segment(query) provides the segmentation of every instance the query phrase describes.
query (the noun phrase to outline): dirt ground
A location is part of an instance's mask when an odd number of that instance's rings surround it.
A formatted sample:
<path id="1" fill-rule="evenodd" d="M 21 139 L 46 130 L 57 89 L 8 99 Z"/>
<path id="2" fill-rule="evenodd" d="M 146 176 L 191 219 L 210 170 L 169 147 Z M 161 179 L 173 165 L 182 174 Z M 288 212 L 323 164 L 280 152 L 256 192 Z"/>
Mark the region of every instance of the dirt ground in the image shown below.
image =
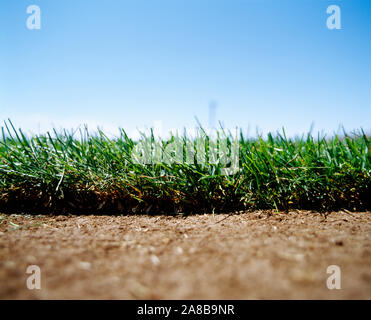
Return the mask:
<path id="1" fill-rule="evenodd" d="M 342 212 L 332 213 L 326 216 L 307 211 L 297 211 L 288 213 L 266 212 L 244 213 L 229 215 L 194 215 L 186 217 L 150 216 L 56 216 L 0 215 L 0 298 L 5 299 L 371 299 L 371 212 L 358 213 Z M 27 277 L 26 270 L 29 265 L 38 265 L 41 271 L 41 290 L 29 290 L 26 285 Z M 326 285 L 329 265 L 338 265 L 341 271 L 341 290 L 329 290 Z"/>

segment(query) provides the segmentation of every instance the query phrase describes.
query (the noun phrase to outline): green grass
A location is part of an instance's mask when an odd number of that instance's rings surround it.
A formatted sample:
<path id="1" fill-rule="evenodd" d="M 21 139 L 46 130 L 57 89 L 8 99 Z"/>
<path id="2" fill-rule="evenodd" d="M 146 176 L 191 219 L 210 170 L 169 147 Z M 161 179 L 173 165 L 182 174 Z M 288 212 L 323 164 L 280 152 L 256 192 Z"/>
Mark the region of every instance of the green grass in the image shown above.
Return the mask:
<path id="1" fill-rule="evenodd" d="M 371 178 L 371 142 L 361 129 L 357 133 L 337 135 L 327 138 L 308 135 L 293 139 L 287 138 L 284 133 L 269 134 L 267 138 L 246 138 L 240 133 L 238 137 L 239 151 L 238 170 L 231 175 L 222 174 L 225 165 L 220 157 L 211 161 L 210 147 L 217 151 L 220 146 L 216 140 L 207 136 L 199 149 L 204 147 L 203 161 L 181 161 L 177 163 L 165 162 L 142 164 L 133 161 L 133 151 L 138 143 L 129 138 L 123 129 L 119 137 L 110 140 L 101 130 L 91 135 L 87 129 L 74 132 L 56 132 L 35 136 L 26 136 L 21 129 L 15 129 L 10 121 L 1 128 L 0 149 L 0 210 L 4 212 L 47 213 L 169 213 L 230 212 L 235 210 L 274 209 L 310 209 L 323 211 L 341 209 L 366 210 L 371 208 L 370 194 Z M 185 136 L 174 136 L 159 142 L 163 147 L 173 141 L 191 147 L 195 140 Z M 233 140 L 232 134 L 220 130 L 218 134 L 230 146 Z M 154 141 L 153 134 L 142 138 L 149 143 Z M 180 159 L 187 159 L 184 152 Z"/>

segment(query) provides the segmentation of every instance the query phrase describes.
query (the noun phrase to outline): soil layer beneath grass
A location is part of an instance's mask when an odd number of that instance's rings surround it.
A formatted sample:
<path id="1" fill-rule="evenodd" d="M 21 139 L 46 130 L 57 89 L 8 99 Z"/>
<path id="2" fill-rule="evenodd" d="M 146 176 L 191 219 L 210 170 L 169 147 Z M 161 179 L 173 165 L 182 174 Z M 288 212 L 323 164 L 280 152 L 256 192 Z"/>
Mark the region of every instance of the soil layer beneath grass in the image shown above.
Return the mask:
<path id="1" fill-rule="evenodd" d="M 0 298 L 5 299 L 371 299 L 371 213 L 335 212 L 326 216 L 313 212 L 306 211 L 283 213 L 261 212 L 228 215 L 156 216 L 52 216 L 0 215 Z M 29 265 L 38 265 L 41 270 L 41 290 L 29 290 L 26 286 L 27 277 L 26 270 Z M 341 267 L 341 290 L 329 290 L 326 285 L 328 268 L 331 264 Z"/>

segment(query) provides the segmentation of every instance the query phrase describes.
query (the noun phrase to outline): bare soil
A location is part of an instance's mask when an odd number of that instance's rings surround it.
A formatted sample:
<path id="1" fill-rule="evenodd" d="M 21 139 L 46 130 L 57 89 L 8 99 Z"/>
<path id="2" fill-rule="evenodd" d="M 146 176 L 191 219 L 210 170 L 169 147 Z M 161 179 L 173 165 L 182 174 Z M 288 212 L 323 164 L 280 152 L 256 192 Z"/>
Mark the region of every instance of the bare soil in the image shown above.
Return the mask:
<path id="1" fill-rule="evenodd" d="M 54 216 L 0 215 L 0 298 L 5 299 L 371 299 L 371 213 L 335 212 L 326 216 L 305 210 L 286 213 L 266 212 L 243 213 L 230 215 L 194 215 L 186 217 L 154 216 L 135 215 L 131 216 Z M 26 286 L 27 277 L 26 270 L 29 265 L 38 265 L 41 270 L 41 290 L 29 290 Z M 341 267 L 341 290 L 329 290 L 326 285 L 328 268 L 331 264 Z"/>

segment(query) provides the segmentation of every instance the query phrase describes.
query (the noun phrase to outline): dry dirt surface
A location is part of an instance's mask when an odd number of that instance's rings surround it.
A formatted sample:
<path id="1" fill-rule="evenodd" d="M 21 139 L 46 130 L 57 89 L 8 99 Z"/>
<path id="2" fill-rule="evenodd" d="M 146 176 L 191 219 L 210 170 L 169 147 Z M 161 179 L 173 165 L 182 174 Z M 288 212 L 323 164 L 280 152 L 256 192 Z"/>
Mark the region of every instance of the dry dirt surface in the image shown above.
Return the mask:
<path id="1" fill-rule="evenodd" d="M 154 216 L 54 216 L 0 215 L 0 298 L 5 299 L 371 299 L 371 213 L 335 212 L 326 216 L 310 211 L 296 211 L 287 213 L 267 212 L 242 213 L 230 215 Z M 41 271 L 41 289 L 29 290 L 26 285 L 28 275 L 25 270 L 31 265 L 38 265 Z M 341 290 L 329 290 L 326 284 L 329 276 L 326 269 L 331 265 L 338 265 L 341 271 Z"/>

